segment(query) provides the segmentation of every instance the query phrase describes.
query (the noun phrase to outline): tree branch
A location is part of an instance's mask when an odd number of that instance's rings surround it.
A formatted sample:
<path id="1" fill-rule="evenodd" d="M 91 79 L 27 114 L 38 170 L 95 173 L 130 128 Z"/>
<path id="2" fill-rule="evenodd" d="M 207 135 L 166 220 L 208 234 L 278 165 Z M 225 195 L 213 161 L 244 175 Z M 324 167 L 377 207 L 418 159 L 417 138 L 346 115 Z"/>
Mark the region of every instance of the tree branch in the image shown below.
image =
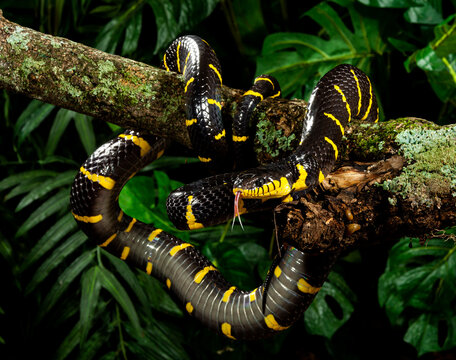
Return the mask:
<path id="1" fill-rule="evenodd" d="M 185 124 L 185 107 L 184 84 L 181 76 L 135 61 L 106 53 L 69 40 L 44 34 L 8 21 L 0 14 L 0 87 L 36 99 L 120 125 L 125 128 L 138 128 L 150 130 L 154 134 L 168 137 L 186 146 L 191 147 Z M 273 102 L 286 117 L 280 119 L 286 129 L 295 129 L 298 133 L 302 127 L 294 125 L 303 121 L 307 104 L 303 101 L 282 101 Z M 243 91 L 223 86 L 224 118 L 231 120 Z M 269 111 L 271 101 L 265 101 L 259 109 L 259 117 L 264 117 L 264 113 Z M 288 151 L 290 147 L 285 146 Z"/>
<path id="2" fill-rule="evenodd" d="M 297 241 L 302 248 L 317 251 L 336 251 L 348 249 L 355 245 L 369 244 L 406 235 L 421 235 L 456 223 L 456 127 L 440 127 L 422 119 L 405 118 L 378 124 L 353 124 L 346 133 L 345 146 L 336 169 L 324 182 L 321 187 L 312 191 L 295 204 L 286 204 L 277 209 L 279 238 Z M 108 54 L 63 38 L 49 36 L 13 23 L 5 19 L 0 13 L 0 87 L 21 94 L 117 124 L 123 127 L 147 129 L 158 135 L 166 136 L 188 147 L 190 144 L 185 125 L 185 110 L 184 85 L 180 76 L 139 62 Z M 299 139 L 307 108 L 305 101 L 280 99 L 262 101 L 256 112 L 256 130 L 255 148 L 260 162 L 272 161 L 292 151 Z M 224 117 L 229 125 L 243 92 L 223 86 Z M 407 136 L 418 141 L 418 145 L 407 142 Z M 423 154 L 419 148 L 425 147 L 429 153 Z M 448 141 L 442 144 L 441 139 L 448 137 Z"/>
<path id="3" fill-rule="evenodd" d="M 300 199 L 299 203 L 285 204 L 276 209 L 279 228 L 279 236 L 283 239 L 296 241 L 301 248 L 313 251 L 342 251 L 351 249 L 355 246 L 370 245 L 387 241 L 394 241 L 403 236 L 416 236 L 422 238 L 436 230 L 456 225 L 456 125 L 439 127 L 425 120 L 413 118 L 404 118 L 371 125 L 367 127 L 361 125 L 352 127 L 347 131 L 345 160 L 338 162 L 335 170 L 325 179 L 321 186 Z"/>

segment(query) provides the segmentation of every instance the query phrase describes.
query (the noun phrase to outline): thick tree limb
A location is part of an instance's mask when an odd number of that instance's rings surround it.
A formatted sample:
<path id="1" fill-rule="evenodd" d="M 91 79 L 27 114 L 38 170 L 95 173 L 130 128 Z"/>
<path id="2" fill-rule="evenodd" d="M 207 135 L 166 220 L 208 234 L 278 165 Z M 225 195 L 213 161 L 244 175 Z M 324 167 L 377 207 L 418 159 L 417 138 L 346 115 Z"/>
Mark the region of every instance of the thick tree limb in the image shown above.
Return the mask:
<path id="1" fill-rule="evenodd" d="M 286 204 L 277 209 L 280 238 L 297 241 L 302 248 L 318 251 L 340 251 L 357 245 L 395 239 L 406 234 L 419 236 L 456 223 L 456 127 L 441 128 L 423 120 L 405 118 L 374 125 L 354 124 L 346 133 L 345 153 L 341 153 L 337 168 L 324 182 L 321 188 L 313 190 L 296 204 Z M 183 85 L 180 77 L 141 63 L 102 52 L 66 39 L 49 36 L 10 22 L 0 15 L 0 87 L 21 94 L 127 127 L 148 129 L 155 134 L 166 136 L 185 145 L 190 146 L 185 126 L 185 117 Z M 306 110 L 306 102 L 298 100 L 263 101 L 258 110 L 256 148 L 260 161 L 269 161 L 291 151 L 299 138 Z M 224 117 L 231 119 L 242 92 L 223 86 Z M 424 155 L 401 133 L 418 140 L 418 147 L 426 143 L 431 152 Z M 445 143 L 438 142 L 446 133 L 451 135 Z"/>
<path id="2" fill-rule="evenodd" d="M 168 137 L 186 146 L 191 147 L 185 124 L 185 106 L 184 85 L 180 76 L 149 65 L 103 52 L 63 38 L 50 36 L 8 21 L 0 13 L 0 87 L 18 93 L 52 104 L 117 124 L 125 128 L 138 128 L 147 129 L 156 134 Z M 301 123 L 306 111 L 305 101 L 280 101 L 275 103 L 285 117 L 280 119 L 284 128 L 300 130 L 295 124 Z M 242 92 L 222 86 L 222 95 L 224 106 L 224 118 L 231 119 Z M 270 102 L 266 101 L 260 108 L 260 116 L 267 112 Z M 281 147 L 290 149 L 289 145 Z"/>
<path id="3" fill-rule="evenodd" d="M 282 238 L 298 242 L 302 248 L 318 251 L 341 251 L 357 246 L 397 240 L 401 236 L 417 236 L 421 238 L 435 230 L 442 229 L 456 224 L 456 126 L 441 127 L 421 119 L 405 118 L 377 124 L 364 129 L 360 126 L 349 129 L 347 136 L 348 157 L 345 153 L 345 161 L 339 162 L 336 169 L 326 178 L 321 187 L 300 200 L 299 204 L 284 205 L 277 209 L 277 218 Z M 350 160 L 355 158 L 359 161 Z"/>

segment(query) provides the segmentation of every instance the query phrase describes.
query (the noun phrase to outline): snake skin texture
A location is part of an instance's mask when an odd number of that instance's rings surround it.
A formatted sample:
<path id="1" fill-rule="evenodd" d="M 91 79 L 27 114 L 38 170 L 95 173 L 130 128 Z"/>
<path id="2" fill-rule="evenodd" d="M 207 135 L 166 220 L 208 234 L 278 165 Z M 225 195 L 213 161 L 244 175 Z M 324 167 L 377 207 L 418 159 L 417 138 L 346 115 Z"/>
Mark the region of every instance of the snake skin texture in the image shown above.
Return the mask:
<path id="1" fill-rule="evenodd" d="M 336 258 L 336 254 L 315 254 L 302 251 L 291 244 L 283 244 L 280 252 L 272 264 L 265 282 L 252 291 L 243 291 L 228 283 L 221 274 L 192 244 L 184 242 L 160 229 L 130 217 L 119 208 L 118 197 L 124 184 L 147 164 L 161 156 L 167 145 L 166 140 L 141 131 L 129 130 L 99 147 L 82 165 L 71 190 L 71 210 L 81 229 L 101 247 L 150 275 L 161 279 L 182 303 L 189 315 L 197 319 L 206 326 L 231 339 L 254 339 L 268 337 L 291 326 L 307 308 L 324 283 Z M 323 76 L 312 94 L 300 144 L 293 154 L 278 162 L 242 171 L 217 175 L 186 185 L 170 194 L 167 203 L 168 216 L 178 229 L 196 229 L 226 221 L 233 216 L 233 204 L 238 198 L 239 213 L 258 211 L 290 200 L 321 182 L 330 171 L 338 157 L 338 149 L 346 125 L 354 118 L 369 121 L 378 121 L 378 110 L 371 83 L 365 74 L 351 65 L 340 65 Z M 163 63 L 166 70 L 180 72 L 184 78 L 187 101 L 187 126 L 195 152 L 202 162 L 221 163 L 230 150 L 221 116 L 220 87 L 222 83 L 220 66 L 214 52 L 205 41 L 195 36 L 185 36 L 175 40 L 165 54 Z M 233 129 L 233 143 L 246 143 L 249 137 L 248 122 L 256 104 L 264 98 L 280 96 L 280 88 L 274 78 L 261 75 L 250 90 L 245 93 Z"/>

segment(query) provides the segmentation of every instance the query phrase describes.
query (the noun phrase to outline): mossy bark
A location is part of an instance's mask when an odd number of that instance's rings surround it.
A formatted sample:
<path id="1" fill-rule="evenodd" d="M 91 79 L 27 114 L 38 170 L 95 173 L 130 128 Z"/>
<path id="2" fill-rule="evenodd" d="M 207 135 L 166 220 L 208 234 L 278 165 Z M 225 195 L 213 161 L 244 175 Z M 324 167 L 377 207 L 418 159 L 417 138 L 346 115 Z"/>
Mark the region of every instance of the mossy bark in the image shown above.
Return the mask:
<path id="1" fill-rule="evenodd" d="M 149 65 L 103 52 L 69 40 L 44 34 L 8 21 L 0 14 L 0 88 L 85 114 L 117 124 L 125 128 L 138 128 L 150 130 L 154 134 L 168 137 L 186 146 L 191 147 L 185 124 L 185 102 L 184 85 L 180 76 Z M 286 114 L 287 127 L 292 128 L 305 115 L 306 105 L 305 101 L 278 101 L 273 104 L 280 107 L 280 113 Z M 222 95 L 227 126 L 235 113 L 242 91 L 222 86 Z M 259 116 L 270 113 L 271 102 L 267 100 L 258 109 Z"/>
<path id="2" fill-rule="evenodd" d="M 422 237 L 438 229 L 456 225 L 456 125 L 442 127 L 422 119 L 410 118 L 402 118 L 372 125 L 360 124 L 349 128 L 344 139 L 346 149 L 333 172 L 325 179 L 320 188 L 315 189 L 296 203 L 289 205 L 285 204 L 276 209 L 280 238 L 296 241 L 303 248 L 315 251 L 342 251 L 357 246 L 396 240 L 403 235 Z"/>
<path id="3" fill-rule="evenodd" d="M 411 129 L 441 131 L 440 127 L 424 120 L 412 118 L 404 118 L 377 124 L 352 124 L 346 133 L 339 161 L 334 172 L 323 182 L 322 187 L 312 191 L 297 204 L 287 204 L 277 209 L 279 238 L 296 241 L 304 248 L 319 251 L 340 251 L 357 244 L 396 238 L 406 234 L 421 235 L 456 223 L 456 179 L 450 156 L 445 165 L 438 154 L 412 157 L 404 153 L 403 144 L 398 140 L 399 134 Z M 185 108 L 184 85 L 180 76 L 145 64 L 102 52 L 66 39 L 46 35 L 10 22 L 3 17 L 0 10 L 0 88 L 21 94 L 117 124 L 123 127 L 147 129 L 155 134 L 167 137 L 190 148 L 190 144 L 185 125 Z M 306 103 L 301 100 L 274 99 L 262 102 L 257 109 L 255 120 L 256 128 L 255 151 L 260 162 L 273 161 L 291 152 L 298 142 L 307 109 Z M 243 92 L 223 86 L 222 90 L 224 118 L 229 126 Z M 438 143 L 440 154 L 453 154 L 455 139 L 444 145 Z M 433 187 L 426 195 L 427 202 L 417 201 L 426 186 L 431 175 Z M 433 174 L 416 176 L 420 168 Z M 411 166 L 417 162 L 421 165 L 411 173 Z M 409 177 L 393 182 L 408 171 Z M 421 180 L 421 187 L 409 179 Z"/>

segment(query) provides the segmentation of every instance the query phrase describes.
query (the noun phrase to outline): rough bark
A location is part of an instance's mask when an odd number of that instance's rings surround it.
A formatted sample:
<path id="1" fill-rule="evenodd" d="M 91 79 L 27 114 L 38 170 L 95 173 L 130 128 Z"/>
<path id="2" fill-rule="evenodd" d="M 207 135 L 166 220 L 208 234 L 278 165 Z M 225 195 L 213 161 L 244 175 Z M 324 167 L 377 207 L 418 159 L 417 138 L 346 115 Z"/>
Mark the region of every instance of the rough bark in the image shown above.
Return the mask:
<path id="1" fill-rule="evenodd" d="M 403 118 L 372 125 L 367 127 L 362 124 L 349 128 L 346 134 L 345 145 L 346 152 L 332 173 L 326 178 L 322 184 L 297 203 L 283 205 L 278 208 L 276 216 L 281 238 L 296 241 L 302 248 L 315 251 L 343 251 L 354 247 L 396 240 L 403 236 L 414 236 L 423 238 L 436 230 L 456 225 L 456 126 L 441 127 L 422 119 L 410 118 Z"/>
<path id="2" fill-rule="evenodd" d="M 191 147 L 185 124 L 185 106 L 184 85 L 181 77 L 174 73 L 169 73 L 159 68 L 118 56 L 109 54 L 64 38 L 50 36 L 8 21 L 0 14 L 0 87 L 36 99 L 117 124 L 125 128 L 137 128 L 146 129 L 158 135 L 165 136 L 186 146 Z M 280 113 L 280 117 L 273 117 L 271 121 L 280 121 L 284 129 L 294 129 L 298 133 L 301 128 L 295 125 L 300 123 L 305 115 L 306 105 L 304 101 L 282 101 L 274 101 L 274 113 Z M 227 129 L 243 91 L 223 86 L 222 91 L 224 117 L 227 121 Z M 270 118 L 265 114 L 270 112 L 270 101 L 265 101 L 258 109 L 258 118 Z M 285 150 L 290 149 L 288 144 L 282 145 Z M 288 137 L 287 132 L 280 136 Z"/>
<path id="3" fill-rule="evenodd" d="M 285 204 L 276 209 L 279 238 L 296 241 L 302 248 L 318 251 L 341 251 L 357 245 L 396 239 L 404 235 L 422 236 L 437 229 L 456 224 L 456 127 L 442 128 L 421 119 L 405 118 L 374 125 L 353 124 L 346 133 L 344 150 L 334 172 L 317 188 L 311 191 L 297 203 Z M 148 129 L 155 134 L 166 136 L 189 147 L 189 139 L 185 128 L 184 87 L 180 77 L 148 65 L 99 51 L 66 39 L 49 36 L 10 22 L 0 14 L 0 87 L 21 94 L 127 127 Z M 306 111 L 306 102 L 299 100 L 263 101 L 256 113 L 257 135 L 255 145 L 259 161 L 271 161 L 291 151 L 299 138 Z M 418 151 L 411 151 L 407 140 L 397 140 L 405 133 L 417 138 L 424 134 L 434 143 L 434 148 L 441 152 L 424 155 Z M 224 117 L 231 120 L 242 91 L 223 86 Z M 443 134 L 453 134 L 445 144 L 437 141 Z"/>

